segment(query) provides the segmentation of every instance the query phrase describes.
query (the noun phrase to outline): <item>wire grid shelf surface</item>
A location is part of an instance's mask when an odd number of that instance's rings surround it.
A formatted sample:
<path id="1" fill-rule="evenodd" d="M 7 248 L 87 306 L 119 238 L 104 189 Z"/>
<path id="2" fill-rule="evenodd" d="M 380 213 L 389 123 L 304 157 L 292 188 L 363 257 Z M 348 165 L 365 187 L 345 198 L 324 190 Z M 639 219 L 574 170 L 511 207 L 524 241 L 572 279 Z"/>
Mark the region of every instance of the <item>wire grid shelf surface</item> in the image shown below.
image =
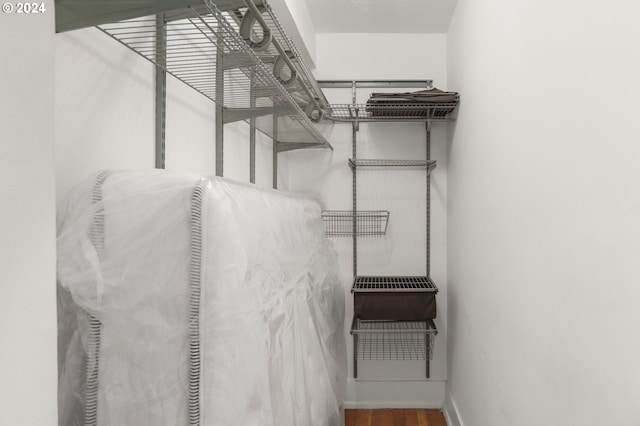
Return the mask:
<path id="1" fill-rule="evenodd" d="M 392 160 L 370 159 L 349 159 L 349 164 L 351 168 L 403 168 L 426 168 L 429 172 L 436 167 L 436 160 Z"/>
<path id="2" fill-rule="evenodd" d="M 400 292 L 404 291 L 409 292 L 437 292 L 438 288 L 429 277 L 425 276 L 356 276 L 354 279 L 352 289 L 353 292 L 383 292 L 387 291 Z"/>
<path id="3" fill-rule="evenodd" d="M 374 105 L 368 104 L 331 104 L 325 112 L 326 116 L 336 121 L 452 121 L 450 115 L 457 106 L 457 103 L 390 103 L 378 103 Z"/>
<path id="4" fill-rule="evenodd" d="M 360 360 L 433 360 L 434 336 L 438 333 L 433 321 L 379 321 L 354 319 L 351 331 L 354 337 L 355 349 L 355 356 Z"/>
<path id="5" fill-rule="evenodd" d="M 239 25 L 228 12 L 220 12 L 211 0 L 205 0 L 204 6 L 198 9 L 188 8 L 165 13 L 166 30 L 161 30 L 161 24 L 152 16 L 100 25 L 99 29 L 188 85 L 209 99 L 223 106 L 230 121 L 245 120 L 255 116 L 273 114 L 288 117 L 287 126 L 278 129 L 278 140 L 288 142 L 287 133 L 291 133 L 291 142 L 320 144 L 331 147 L 298 104 L 277 79 L 267 62 L 276 62 L 271 53 L 254 52 L 238 34 Z M 259 130 L 273 137 L 271 126 L 258 126 Z M 162 37 L 167 43 L 159 43 Z M 263 120 L 270 125 L 271 120 Z"/>
<path id="6" fill-rule="evenodd" d="M 386 234 L 390 212 L 385 210 L 372 210 L 370 211 L 365 210 L 361 211 L 357 211 L 355 216 L 356 228 L 356 234 L 359 236 L 371 237 L 372 236 L 382 236 Z M 354 215 L 352 210 L 323 210 L 321 214 L 325 227 L 326 236 L 333 237 L 353 236 Z"/>

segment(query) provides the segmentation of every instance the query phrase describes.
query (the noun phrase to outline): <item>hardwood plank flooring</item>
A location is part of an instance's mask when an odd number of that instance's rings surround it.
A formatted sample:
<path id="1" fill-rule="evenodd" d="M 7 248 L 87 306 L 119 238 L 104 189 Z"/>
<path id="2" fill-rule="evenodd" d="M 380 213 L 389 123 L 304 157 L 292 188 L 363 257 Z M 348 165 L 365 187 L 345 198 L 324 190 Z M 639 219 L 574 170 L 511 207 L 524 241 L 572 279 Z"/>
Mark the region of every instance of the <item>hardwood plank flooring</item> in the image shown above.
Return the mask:
<path id="1" fill-rule="evenodd" d="M 438 410 L 416 409 L 349 409 L 345 411 L 345 426 L 447 426 L 442 412 Z"/>

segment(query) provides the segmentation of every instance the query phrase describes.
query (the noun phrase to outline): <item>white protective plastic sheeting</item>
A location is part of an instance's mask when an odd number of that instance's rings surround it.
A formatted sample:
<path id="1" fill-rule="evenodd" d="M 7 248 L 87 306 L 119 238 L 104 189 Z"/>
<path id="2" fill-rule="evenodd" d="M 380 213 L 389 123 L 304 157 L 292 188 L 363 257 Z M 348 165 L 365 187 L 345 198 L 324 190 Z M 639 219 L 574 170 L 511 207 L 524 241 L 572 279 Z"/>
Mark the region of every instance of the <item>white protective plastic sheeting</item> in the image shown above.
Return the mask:
<path id="1" fill-rule="evenodd" d="M 346 369 L 343 290 L 337 275 L 337 262 L 332 246 L 326 238 L 317 202 L 302 196 L 264 189 L 219 178 L 204 178 L 156 170 L 143 172 L 109 171 L 93 177 L 75 188 L 59 212 L 58 242 L 59 336 L 59 376 L 60 426 L 178 426 L 182 425 L 309 426 L 341 424 L 341 407 Z M 196 187 L 201 189 L 201 206 L 195 200 Z"/>

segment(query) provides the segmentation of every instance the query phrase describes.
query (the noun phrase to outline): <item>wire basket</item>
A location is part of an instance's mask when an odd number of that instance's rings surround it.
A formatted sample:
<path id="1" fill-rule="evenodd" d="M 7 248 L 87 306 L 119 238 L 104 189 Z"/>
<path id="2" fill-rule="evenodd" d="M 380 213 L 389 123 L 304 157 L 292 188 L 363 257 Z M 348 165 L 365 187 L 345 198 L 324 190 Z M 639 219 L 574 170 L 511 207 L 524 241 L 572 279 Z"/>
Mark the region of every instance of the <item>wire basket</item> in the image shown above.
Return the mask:
<path id="1" fill-rule="evenodd" d="M 437 329 L 433 321 L 394 321 L 362 320 L 354 318 L 351 331 L 354 338 L 354 355 L 359 360 L 433 360 L 434 337 L 437 333 Z"/>
<path id="2" fill-rule="evenodd" d="M 353 211 L 347 210 L 322 210 L 322 217 L 325 227 L 325 232 L 328 237 L 345 237 L 354 235 L 354 221 L 357 236 L 373 237 L 386 235 L 388 223 L 390 212 L 386 210 L 377 210 L 357 211 L 354 217 Z"/>

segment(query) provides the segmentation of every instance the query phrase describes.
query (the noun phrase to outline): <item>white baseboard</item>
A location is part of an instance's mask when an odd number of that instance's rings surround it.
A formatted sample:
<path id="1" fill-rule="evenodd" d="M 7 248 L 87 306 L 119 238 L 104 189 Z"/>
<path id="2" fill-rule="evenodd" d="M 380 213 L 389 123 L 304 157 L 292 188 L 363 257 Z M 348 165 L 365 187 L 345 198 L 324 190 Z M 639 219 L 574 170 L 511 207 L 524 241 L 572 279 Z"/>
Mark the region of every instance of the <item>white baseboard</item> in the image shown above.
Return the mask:
<path id="1" fill-rule="evenodd" d="M 419 400 L 394 401 L 390 400 L 388 401 L 345 401 L 343 405 L 344 409 L 436 409 L 441 410 L 442 406 L 436 403 L 432 403 Z"/>
<path id="2" fill-rule="evenodd" d="M 443 411 L 448 426 L 465 426 L 461 419 L 459 412 L 456 405 L 449 392 L 445 396 L 444 406 Z"/>
<path id="3" fill-rule="evenodd" d="M 349 409 L 359 408 L 364 409 L 389 408 L 411 408 L 442 409 L 444 401 L 445 381 L 417 381 L 411 382 L 369 381 L 357 381 L 349 380 L 347 386 L 347 392 L 343 407 Z"/>

